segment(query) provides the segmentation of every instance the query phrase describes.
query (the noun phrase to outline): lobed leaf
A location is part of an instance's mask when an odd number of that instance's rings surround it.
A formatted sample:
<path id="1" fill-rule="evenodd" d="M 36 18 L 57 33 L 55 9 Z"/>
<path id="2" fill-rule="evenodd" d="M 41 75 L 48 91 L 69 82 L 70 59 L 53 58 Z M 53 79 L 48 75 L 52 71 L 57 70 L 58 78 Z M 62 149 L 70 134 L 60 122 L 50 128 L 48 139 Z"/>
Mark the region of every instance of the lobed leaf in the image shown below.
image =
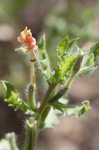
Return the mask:
<path id="1" fill-rule="evenodd" d="M 66 115 L 79 117 L 78 116 L 84 115 L 83 114 L 88 112 L 90 109 L 90 102 L 86 100 L 87 101 L 83 101 L 80 106 L 71 106 L 67 104 L 69 103 L 61 103 L 63 102 L 56 101 L 53 103 L 51 103 L 51 106 L 53 106 L 54 110 L 58 110 L 59 112 L 58 111 L 57 115 L 64 115 L 65 114 Z"/>
<path id="2" fill-rule="evenodd" d="M 12 106 L 16 108 L 17 109 L 21 109 L 26 113 L 30 111 L 30 109 L 28 105 L 24 102 L 23 101 L 20 97 L 19 93 L 17 92 L 16 91 L 13 85 L 7 81 L 1 81 L 0 84 L 2 85 L 2 89 L 3 87 L 5 91 L 4 97 L 5 99 L 4 100 L 9 104 L 7 105 Z"/>
<path id="3" fill-rule="evenodd" d="M 59 68 L 58 66 L 55 72 L 55 77 L 57 80 L 57 82 L 63 82 L 67 76 L 68 77 L 71 73 L 69 72 L 71 72 L 76 61 L 77 57 L 78 56 L 70 56 L 66 58 L 63 63 L 59 65 Z"/>
<path id="4" fill-rule="evenodd" d="M 84 101 L 80 104 L 83 104 L 81 106 L 77 106 L 73 107 L 68 106 L 64 111 L 65 113 L 66 114 L 70 116 L 73 116 L 78 117 L 86 113 L 90 110 L 90 102 L 88 101 Z"/>
<path id="5" fill-rule="evenodd" d="M 63 83 L 65 79 L 69 77 L 76 61 L 77 60 L 80 53 L 80 50 L 79 52 L 77 47 L 75 47 L 75 46 L 78 39 L 78 38 L 71 40 L 70 41 L 68 37 L 66 37 L 62 40 L 61 40 L 57 47 L 57 59 L 58 57 L 57 65 L 54 71 L 53 79 L 53 83 L 54 82 L 58 83 L 57 82 Z"/>
<path id="6" fill-rule="evenodd" d="M 58 44 L 57 49 L 57 54 L 58 58 L 62 58 L 65 54 L 67 49 L 68 49 L 69 39 L 70 38 L 66 37 Z"/>
<path id="7" fill-rule="evenodd" d="M 80 69 L 78 73 L 77 72 L 77 76 L 79 76 L 80 77 L 88 74 L 91 73 L 96 70 L 97 66 L 95 63 L 95 57 L 93 52 L 87 52 L 89 53 L 85 53 L 83 57 Z"/>

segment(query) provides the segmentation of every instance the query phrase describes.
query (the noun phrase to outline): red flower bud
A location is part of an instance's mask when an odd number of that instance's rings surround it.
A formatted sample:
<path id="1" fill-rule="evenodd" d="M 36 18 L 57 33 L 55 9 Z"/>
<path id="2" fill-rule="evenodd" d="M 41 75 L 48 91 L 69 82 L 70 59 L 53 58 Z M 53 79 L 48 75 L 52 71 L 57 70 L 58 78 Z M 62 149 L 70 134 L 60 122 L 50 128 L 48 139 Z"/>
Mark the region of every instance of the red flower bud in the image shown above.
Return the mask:
<path id="1" fill-rule="evenodd" d="M 37 47 L 35 38 L 33 37 L 31 32 L 30 29 L 27 29 L 27 26 L 20 34 L 17 39 L 19 43 L 23 44 L 23 45 L 26 49 L 26 51 L 30 51 L 34 49 L 35 49 L 39 48 Z"/>

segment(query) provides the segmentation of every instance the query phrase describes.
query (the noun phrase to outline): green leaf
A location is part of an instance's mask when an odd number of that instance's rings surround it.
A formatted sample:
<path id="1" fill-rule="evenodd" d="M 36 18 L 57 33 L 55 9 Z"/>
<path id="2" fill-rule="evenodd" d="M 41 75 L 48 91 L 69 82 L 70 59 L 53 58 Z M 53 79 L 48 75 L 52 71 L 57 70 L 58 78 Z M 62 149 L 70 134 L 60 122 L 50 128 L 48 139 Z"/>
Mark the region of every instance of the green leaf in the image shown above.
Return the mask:
<path id="1" fill-rule="evenodd" d="M 77 56 L 71 56 L 66 58 L 65 59 L 65 60 L 63 64 L 59 64 L 61 65 L 59 67 L 61 72 L 66 74 L 69 70 L 70 71 L 73 66 L 74 62 L 75 63 Z"/>
<path id="2" fill-rule="evenodd" d="M 57 113 L 56 112 L 51 105 L 48 105 L 45 109 L 41 116 L 40 125 L 40 129 L 47 128 L 51 128 L 55 125 L 59 123 L 58 119 L 57 118 Z"/>
<path id="3" fill-rule="evenodd" d="M 90 67 L 85 67 L 78 72 L 76 76 L 81 77 L 82 77 L 89 74 L 94 72 L 95 71 L 97 67 L 93 66 L 92 67 L 88 66 Z"/>
<path id="4" fill-rule="evenodd" d="M 63 104 L 67 105 L 68 103 L 68 99 L 67 99 L 63 97 L 61 97 L 58 101 Z"/>
<path id="5" fill-rule="evenodd" d="M 75 74 L 80 70 L 83 58 L 83 55 L 78 55 L 75 61 L 74 60 L 73 70 L 73 74 Z"/>
<path id="6" fill-rule="evenodd" d="M 66 104 L 63 104 L 58 101 L 57 101 L 52 104 L 53 108 L 63 113 L 64 113 L 64 109 L 66 108 Z"/>
<path id="7" fill-rule="evenodd" d="M 50 105 L 56 110 L 60 111 L 62 115 L 64 112 L 64 108 L 65 110 L 67 103 L 68 105 L 68 100 L 65 98 L 62 97 L 60 98 L 56 101 L 49 102 Z M 59 113 L 58 112 L 58 114 L 59 114 Z"/>
<path id="8" fill-rule="evenodd" d="M 40 52 L 39 60 L 39 64 L 41 71 L 47 80 L 50 78 L 51 72 L 50 64 L 49 59 L 46 48 L 46 43 L 45 34 L 42 35 L 44 36 L 41 36 L 38 42 L 39 54 Z"/>
<path id="9" fill-rule="evenodd" d="M 90 109 L 90 101 L 86 100 L 81 103 L 82 105 L 81 115 L 82 114 L 83 114 L 89 111 Z"/>
<path id="10" fill-rule="evenodd" d="M 15 89 L 14 86 L 10 83 L 7 81 L 1 81 L 1 83 L 3 86 L 5 90 L 6 94 L 6 98 L 9 98 L 11 94 L 12 90 L 14 93 Z"/>
<path id="11" fill-rule="evenodd" d="M 94 54 L 93 53 L 90 53 L 86 54 L 83 58 L 81 66 L 81 68 L 89 66 L 93 66 L 94 65 L 95 57 L 94 59 Z"/>
<path id="12" fill-rule="evenodd" d="M 45 52 L 46 50 L 46 43 L 45 34 L 43 34 L 40 38 L 38 42 L 38 47 L 41 52 Z M 45 59 L 46 56 L 43 57 L 43 55 L 41 56 Z"/>
<path id="13" fill-rule="evenodd" d="M 79 76 L 80 77 L 88 74 L 91 73 L 96 70 L 97 66 L 95 65 L 95 61 L 94 54 L 92 53 L 87 53 L 87 55 L 86 53 L 84 57 L 83 55 L 83 58 L 79 72 L 78 71 L 77 76 Z"/>
<path id="14" fill-rule="evenodd" d="M 91 53 L 95 54 L 94 55 L 94 60 L 95 58 L 94 62 L 95 60 L 95 65 L 98 66 L 99 66 L 99 41 L 97 42 L 91 47 L 90 52 Z"/>
<path id="15" fill-rule="evenodd" d="M 63 40 L 62 39 L 58 45 L 57 50 L 57 57 L 60 59 L 64 59 L 63 55 L 64 56 L 68 56 L 73 55 L 73 54 L 72 50 L 73 52 L 73 50 L 75 47 L 76 44 L 76 49 L 77 51 L 77 47 L 76 43 L 79 39 L 80 38 L 76 38 L 71 40 L 70 41 L 68 37 L 65 37 Z M 71 53 L 72 52 L 72 55 Z"/>
<path id="16" fill-rule="evenodd" d="M 76 66 L 74 66 L 76 62 L 78 59 L 78 57 L 80 54 L 81 53 L 79 49 L 78 51 L 77 45 L 75 48 L 76 43 L 78 39 L 78 38 L 70 40 L 69 39 L 68 37 L 65 37 L 59 44 L 57 48 L 57 56 L 58 58 L 57 65 L 54 71 L 55 71 L 52 79 L 53 79 L 52 81 L 57 83 L 58 82 L 63 83 L 65 79 L 69 77 L 71 74 L 73 67 L 77 68 L 77 64 Z"/>
<path id="17" fill-rule="evenodd" d="M 57 48 L 57 56 L 60 58 L 64 56 L 66 52 L 67 48 L 68 50 L 69 38 L 67 37 L 65 37 L 59 44 Z"/>
<path id="18" fill-rule="evenodd" d="M 73 67 L 74 63 L 75 64 L 77 57 L 78 56 L 70 56 L 66 58 L 65 59 L 63 63 L 58 66 L 60 67 L 57 67 L 57 69 L 55 73 L 55 78 L 59 80 L 58 81 L 64 82 L 62 81 L 66 80 L 64 79 L 69 76 L 71 71 L 72 71 Z"/>
<path id="19" fill-rule="evenodd" d="M 91 51 L 92 52 L 93 52 L 95 56 L 98 54 L 99 54 L 99 41 L 97 42 L 92 46 Z"/>
<path id="20" fill-rule="evenodd" d="M 56 114 L 55 110 L 51 107 L 51 108 L 45 120 L 45 128 L 51 128 L 55 125 L 59 123 L 59 121 Z"/>
<path id="21" fill-rule="evenodd" d="M 16 91 L 13 85 L 11 84 L 7 81 L 1 81 L 0 84 L 2 85 L 2 89 L 3 87 L 5 92 L 4 96 L 4 100 L 9 104 L 7 105 L 15 107 L 16 111 L 18 109 L 22 109 L 25 113 L 29 112 L 31 110 L 31 112 L 34 111 L 30 109 L 30 107 L 24 102 L 23 101 L 20 97 L 19 93 L 17 92 Z"/>
<path id="22" fill-rule="evenodd" d="M 93 53 L 89 55 L 89 57 L 86 62 L 86 66 L 94 65 L 94 57 Z"/>
<path id="23" fill-rule="evenodd" d="M 79 39 L 80 38 L 76 38 L 71 40 L 70 41 L 68 45 L 69 49 L 75 46 L 77 42 Z"/>
<path id="24" fill-rule="evenodd" d="M 81 106 L 77 106 L 73 107 L 68 106 L 64 111 L 66 115 L 78 117 L 86 113 L 90 110 L 90 102 L 86 100 L 87 101 L 84 101 L 80 104 L 83 104 Z"/>

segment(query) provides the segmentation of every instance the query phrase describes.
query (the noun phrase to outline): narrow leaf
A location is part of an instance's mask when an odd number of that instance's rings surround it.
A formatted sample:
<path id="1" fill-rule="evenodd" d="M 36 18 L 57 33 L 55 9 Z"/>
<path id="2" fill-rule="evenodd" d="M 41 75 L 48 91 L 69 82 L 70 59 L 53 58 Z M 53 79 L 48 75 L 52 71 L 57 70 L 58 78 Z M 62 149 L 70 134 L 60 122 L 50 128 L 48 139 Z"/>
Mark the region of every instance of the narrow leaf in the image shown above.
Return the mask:
<path id="1" fill-rule="evenodd" d="M 39 64 L 41 71 L 47 80 L 49 79 L 51 72 L 50 63 L 46 48 L 46 41 L 45 34 L 42 35 L 44 36 L 41 36 L 38 42 L 39 54 L 40 52 L 39 60 Z"/>

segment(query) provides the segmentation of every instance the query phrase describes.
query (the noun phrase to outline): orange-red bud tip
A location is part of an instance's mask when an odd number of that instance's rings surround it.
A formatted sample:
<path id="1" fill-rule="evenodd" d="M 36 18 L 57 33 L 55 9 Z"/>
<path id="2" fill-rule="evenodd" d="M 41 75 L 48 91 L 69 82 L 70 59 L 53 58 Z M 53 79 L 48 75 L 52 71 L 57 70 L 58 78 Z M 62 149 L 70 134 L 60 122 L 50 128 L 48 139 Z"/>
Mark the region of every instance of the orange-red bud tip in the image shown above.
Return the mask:
<path id="1" fill-rule="evenodd" d="M 28 51 L 35 49 L 37 49 L 38 48 L 36 44 L 36 40 L 32 35 L 31 30 L 26 27 L 25 28 L 20 34 L 17 38 L 17 41 L 22 44 L 23 44 L 23 45 L 26 49 Z"/>

